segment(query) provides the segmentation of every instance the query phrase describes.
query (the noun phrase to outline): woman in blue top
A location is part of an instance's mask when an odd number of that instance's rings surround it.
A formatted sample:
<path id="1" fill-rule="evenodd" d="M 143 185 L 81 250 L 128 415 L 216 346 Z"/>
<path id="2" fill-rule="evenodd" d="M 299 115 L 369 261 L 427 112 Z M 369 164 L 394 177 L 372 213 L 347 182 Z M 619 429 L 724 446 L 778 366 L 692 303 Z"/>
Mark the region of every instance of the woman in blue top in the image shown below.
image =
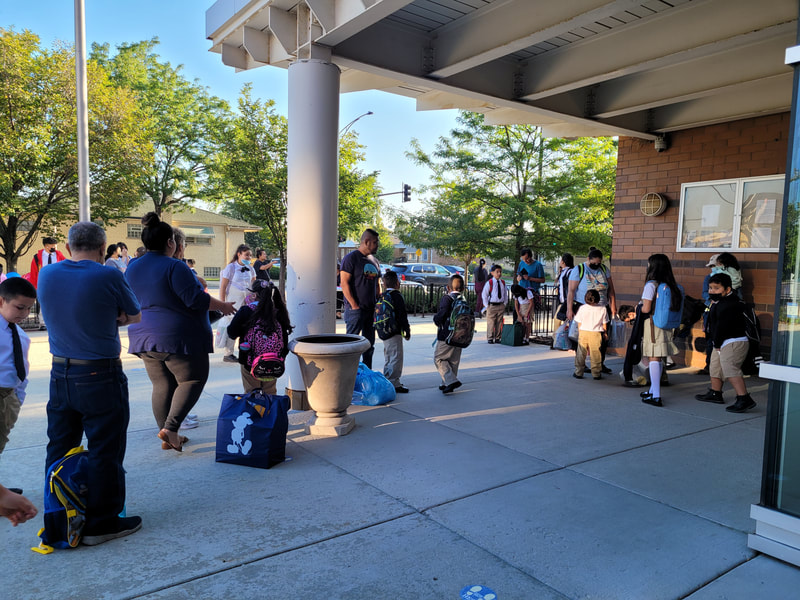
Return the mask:
<path id="1" fill-rule="evenodd" d="M 224 315 L 234 314 L 233 304 L 215 299 L 205 292 L 187 265 L 171 257 L 175 251 L 175 241 L 172 227 L 152 212 L 141 218 L 144 226 L 141 236 L 147 253 L 129 265 L 125 275 L 142 307 L 142 321 L 129 327 L 129 352 L 143 359 L 147 373 L 153 385 L 152 405 L 163 449 L 182 451 L 182 444 L 188 440 L 178 434 L 179 427 L 199 398 L 209 374 L 209 353 L 213 351 L 212 337 L 208 314 L 208 310 L 220 310 Z"/>

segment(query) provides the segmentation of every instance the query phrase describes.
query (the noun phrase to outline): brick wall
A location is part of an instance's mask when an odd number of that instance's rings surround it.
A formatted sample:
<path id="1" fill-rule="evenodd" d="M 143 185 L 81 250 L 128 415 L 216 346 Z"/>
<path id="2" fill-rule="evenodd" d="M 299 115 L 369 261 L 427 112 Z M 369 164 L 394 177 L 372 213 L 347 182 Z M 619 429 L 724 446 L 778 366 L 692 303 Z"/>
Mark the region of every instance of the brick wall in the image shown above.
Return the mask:
<path id="1" fill-rule="evenodd" d="M 669 133 L 669 150 L 657 154 L 652 143 L 634 138 L 620 138 L 619 145 L 612 244 L 612 264 L 618 304 L 637 303 L 641 294 L 648 256 L 659 251 L 671 259 L 677 281 L 683 285 L 688 295 L 700 299 L 703 279 L 709 271 L 705 266 L 711 253 L 707 251 L 692 253 L 676 253 L 681 183 L 781 174 L 785 172 L 790 114 L 785 113 Z M 755 303 L 763 331 L 764 349 L 768 352 L 773 319 L 778 253 L 737 253 L 737 257 L 743 269 L 743 293 L 746 301 Z M 702 331 L 697 327 L 681 347 L 682 353 L 676 360 L 696 366 L 704 364 L 704 340 Z M 648 192 L 657 192 L 668 200 L 668 209 L 658 217 L 646 217 L 639 210 L 641 197 Z"/>

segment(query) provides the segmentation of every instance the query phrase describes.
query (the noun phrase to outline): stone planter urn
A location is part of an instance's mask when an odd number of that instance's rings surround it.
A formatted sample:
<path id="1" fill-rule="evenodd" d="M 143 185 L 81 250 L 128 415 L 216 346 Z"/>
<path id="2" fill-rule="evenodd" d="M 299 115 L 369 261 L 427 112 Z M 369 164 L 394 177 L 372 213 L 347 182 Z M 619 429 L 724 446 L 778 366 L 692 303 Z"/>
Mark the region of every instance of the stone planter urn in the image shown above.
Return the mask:
<path id="1" fill-rule="evenodd" d="M 316 334 L 297 337 L 289 343 L 289 348 L 298 358 L 302 376 L 306 388 L 308 403 L 315 414 L 306 428 L 306 433 L 313 435 L 332 436 L 344 436 L 355 427 L 355 419 L 346 412 L 351 403 L 360 355 L 370 347 L 370 342 L 360 335 L 342 334 Z"/>

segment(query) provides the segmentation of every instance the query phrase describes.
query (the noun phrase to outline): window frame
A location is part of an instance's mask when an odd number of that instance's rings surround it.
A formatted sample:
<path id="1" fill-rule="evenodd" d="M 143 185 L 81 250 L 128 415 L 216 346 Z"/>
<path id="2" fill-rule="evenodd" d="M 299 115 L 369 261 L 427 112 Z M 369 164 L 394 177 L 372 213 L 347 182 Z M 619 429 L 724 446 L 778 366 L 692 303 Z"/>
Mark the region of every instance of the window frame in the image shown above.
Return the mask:
<path id="1" fill-rule="evenodd" d="M 682 183 L 681 186 L 676 245 L 676 252 L 683 253 L 715 253 L 719 252 L 744 253 L 778 253 L 780 248 L 743 248 L 738 246 L 741 234 L 743 200 L 743 193 L 746 184 L 751 182 L 781 180 L 785 182 L 785 174 L 771 175 Z M 684 223 L 685 203 L 686 191 L 691 188 L 707 186 L 731 184 L 735 184 L 735 199 L 730 247 L 682 247 Z M 783 203 L 776 208 L 776 214 L 782 218 Z"/>

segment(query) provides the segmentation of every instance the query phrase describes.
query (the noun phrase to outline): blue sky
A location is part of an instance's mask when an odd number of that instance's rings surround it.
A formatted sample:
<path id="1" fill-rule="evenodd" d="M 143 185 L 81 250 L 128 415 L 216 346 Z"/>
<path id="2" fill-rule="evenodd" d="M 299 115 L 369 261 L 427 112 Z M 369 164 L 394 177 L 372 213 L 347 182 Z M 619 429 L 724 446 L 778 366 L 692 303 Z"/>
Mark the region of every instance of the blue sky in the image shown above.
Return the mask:
<path id="1" fill-rule="evenodd" d="M 94 42 L 109 43 L 113 48 L 120 44 L 158 37 L 160 42 L 158 53 L 173 65 L 182 64 L 184 74 L 191 79 L 198 79 L 216 95 L 226 99 L 234 106 L 241 86 L 246 82 L 253 82 L 254 95 L 263 99 L 272 98 L 281 114 L 287 114 L 287 70 L 271 67 L 264 67 L 236 74 L 233 68 L 224 66 L 219 55 L 208 51 L 210 43 L 205 37 L 205 12 L 214 2 L 209 0 L 85 0 L 87 49 Z M 439 136 L 447 135 L 455 124 L 456 110 L 416 112 L 414 100 L 377 91 L 342 94 L 340 101 L 340 127 L 370 109 L 375 114 L 363 118 L 353 126 L 366 150 L 366 171 L 380 171 L 379 182 L 385 192 L 400 191 L 402 182 L 415 188 L 428 181 L 428 171 L 415 166 L 403 155 L 409 149 L 411 138 L 418 138 L 426 150 L 432 150 Z M 74 23 L 73 2 L 69 0 L 39 0 L 35 2 L 24 2 L 20 0 L 3 0 L 0 4 L 0 26 L 19 30 L 28 29 L 39 35 L 43 44 L 49 47 L 56 40 L 74 43 Z M 390 196 L 385 199 L 387 205 L 400 206 L 400 196 Z M 416 201 L 406 206 L 415 210 L 419 206 Z"/>

